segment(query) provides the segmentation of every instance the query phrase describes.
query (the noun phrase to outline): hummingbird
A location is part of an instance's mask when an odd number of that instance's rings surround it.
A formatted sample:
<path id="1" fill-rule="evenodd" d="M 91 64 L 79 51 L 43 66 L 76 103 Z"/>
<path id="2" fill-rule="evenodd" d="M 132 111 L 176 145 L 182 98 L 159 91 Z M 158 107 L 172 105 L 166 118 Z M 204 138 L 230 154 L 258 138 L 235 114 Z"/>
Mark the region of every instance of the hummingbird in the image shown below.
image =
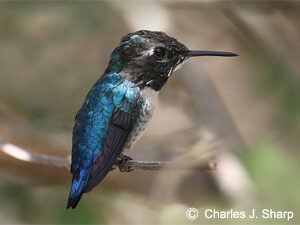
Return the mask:
<path id="1" fill-rule="evenodd" d="M 75 209 L 83 194 L 89 192 L 100 183 L 113 168 L 115 163 L 118 159 L 122 159 L 123 165 L 128 160 L 132 160 L 127 154 L 142 135 L 148 125 L 153 113 L 159 92 L 166 83 L 174 71 L 180 67 L 187 59 L 198 56 L 223 56 L 227 57 L 238 56 L 235 53 L 227 52 L 196 50 L 190 50 L 184 45 L 172 37 L 163 32 L 145 30 L 141 30 L 133 33 L 130 33 L 121 38 L 119 45 L 112 51 L 108 65 L 103 74 L 96 82 L 88 93 L 82 106 L 76 115 L 72 141 L 72 160 L 70 170 L 73 175 L 71 188 L 68 200 L 67 209 L 71 207 Z M 120 171 L 124 172 L 123 166 L 119 166 Z"/>

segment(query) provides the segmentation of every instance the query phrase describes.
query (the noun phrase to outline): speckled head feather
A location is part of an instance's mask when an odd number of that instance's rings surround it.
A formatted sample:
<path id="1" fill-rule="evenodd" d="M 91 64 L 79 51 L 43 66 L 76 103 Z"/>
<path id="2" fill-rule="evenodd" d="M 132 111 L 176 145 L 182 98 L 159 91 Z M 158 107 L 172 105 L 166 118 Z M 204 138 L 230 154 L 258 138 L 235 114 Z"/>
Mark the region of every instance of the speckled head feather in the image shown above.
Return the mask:
<path id="1" fill-rule="evenodd" d="M 133 82 L 138 86 L 142 88 L 147 86 L 157 91 L 161 89 L 167 81 L 169 77 L 177 66 L 184 62 L 187 57 L 188 48 L 174 38 L 170 37 L 163 32 L 141 30 L 136 32 L 125 35 L 121 40 L 118 47 L 115 48 L 111 55 L 110 62 L 108 67 L 105 73 L 114 72 L 122 72 L 123 75 L 129 76 L 129 80 Z"/>

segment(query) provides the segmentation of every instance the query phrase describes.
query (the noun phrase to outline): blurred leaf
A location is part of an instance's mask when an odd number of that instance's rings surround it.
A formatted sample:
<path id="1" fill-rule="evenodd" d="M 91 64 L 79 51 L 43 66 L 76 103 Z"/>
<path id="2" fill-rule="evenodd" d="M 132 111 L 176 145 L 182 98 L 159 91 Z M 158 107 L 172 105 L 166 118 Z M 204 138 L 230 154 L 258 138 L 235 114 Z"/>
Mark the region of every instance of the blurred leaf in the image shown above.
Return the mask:
<path id="1" fill-rule="evenodd" d="M 300 167 L 290 156 L 286 155 L 272 144 L 261 144 L 251 149 L 245 153 L 242 153 L 241 157 L 257 185 L 260 196 L 260 200 L 266 203 L 262 206 L 266 208 L 266 204 L 273 206 L 289 208 L 300 211 L 300 194 L 299 190 L 300 182 L 299 175 Z"/>
<path id="2" fill-rule="evenodd" d="M 85 204 L 86 203 L 81 202 L 80 207 L 79 207 L 74 210 L 71 209 L 67 210 L 64 209 L 57 211 L 57 218 L 55 222 L 59 224 L 102 224 L 105 222 L 102 220 L 98 221 L 96 215 L 95 217 L 94 209 Z M 96 208 L 99 209 L 99 208 L 100 207 Z"/>
<path id="3" fill-rule="evenodd" d="M 267 57 L 266 55 L 262 55 L 256 62 L 259 73 L 255 78 L 261 82 L 256 82 L 258 87 L 260 87 L 262 93 L 267 95 L 274 99 L 279 114 L 277 114 L 278 117 L 276 121 L 278 123 L 287 131 L 291 131 L 294 129 L 299 129 L 300 127 L 300 86 L 297 82 L 292 79 L 291 71 L 285 66 L 285 62 L 276 58 L 275 56 L 271 57 Z"/>

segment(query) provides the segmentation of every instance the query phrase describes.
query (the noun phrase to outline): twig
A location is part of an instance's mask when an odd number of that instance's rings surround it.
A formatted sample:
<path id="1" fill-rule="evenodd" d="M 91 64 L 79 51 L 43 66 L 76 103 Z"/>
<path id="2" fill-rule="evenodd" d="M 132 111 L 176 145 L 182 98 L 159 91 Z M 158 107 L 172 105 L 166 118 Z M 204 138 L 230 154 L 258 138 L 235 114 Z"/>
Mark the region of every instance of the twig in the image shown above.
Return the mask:
<path id="1" fill-rule="evenodd" d="M 54 156 L 41 154 L 30 152 L 22 148 L 10 143 L 6 142 L 0 140 L 0 152 L 1 152 L 14 158 L 23 161 L 31 163 L 46 165 L 51 166 L 64 167 L 69 168 L 70 162 L 70 160 L 68 156 L 64 157 L 65 156 Z"/>
<path id="2" fill-rule="evenodd" d="M 212 160 L 208 161 L 188 162 L 182 162 L 174 161 L 176 162 L 162 161 L 138 161 L 130 160 L 132 161 L 127 161 L 124 165 L 124 169 L 135 170 L 163 170 L 161 169 L 168 170 L 196 170 L 200 171 L 211 170 L 215 170 L 216 168 L 216 162 Z M 117 165 L 119 165 L 119 162 L 117 162 Z"/>
<path id="3" fill-rule="evenodd" d="M 212 160 L 193 162 L 183 162 L 153 161 L 137 161 L 131 160 L 124 163 L 122 167 L 125 171 L 138 170 L 160 170 L 164 169 L 169 170 L 195 170 L 199 171 L 216 170 L 216 162 Z M 10 143 L 6 142 L 0 140 L 0 152 L 1 152 L 14 158 L 23 161 L 31 163 L 46 165 L 51 166 L 62 167 L 69 168 L 70 164 L 70 156 L 54 156 L 35 153 L 30 152 L 24 149 Z M 121 164 L 121 160 L 116 161 L 116 166 L 119 166 Z"/>

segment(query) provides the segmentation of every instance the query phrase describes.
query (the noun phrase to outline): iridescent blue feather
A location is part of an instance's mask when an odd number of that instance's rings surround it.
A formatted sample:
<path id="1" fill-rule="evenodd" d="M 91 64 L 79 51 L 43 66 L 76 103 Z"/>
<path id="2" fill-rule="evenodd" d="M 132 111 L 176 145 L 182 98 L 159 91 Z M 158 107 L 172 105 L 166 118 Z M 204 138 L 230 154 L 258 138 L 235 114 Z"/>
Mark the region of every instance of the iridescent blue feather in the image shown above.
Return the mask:
<path id="1" fill-rule="evenodd" d="M 89 180 L 91 172 L 93 168 L 93 164 L 97 159 L 104 144 L 108 129 L 109 122 L 114 112 L 118 109 L 124 112 L 130 113 L 139 96 L 138 88 L 133 88 L 133 83 L 124 79 L 124 77 L 116 73 L 111 74 L 106 74 L 99 79 L 87 95 L 86 100 L 79 111 L 76 116 L 76 121 L 73 132 L 72 160 L 71 171 L 73 174 L 72 186 L 70 192 L 67 208 L 71 207 L 75 208 L 79 201 L 84 191 L 84 188 Z"/>

